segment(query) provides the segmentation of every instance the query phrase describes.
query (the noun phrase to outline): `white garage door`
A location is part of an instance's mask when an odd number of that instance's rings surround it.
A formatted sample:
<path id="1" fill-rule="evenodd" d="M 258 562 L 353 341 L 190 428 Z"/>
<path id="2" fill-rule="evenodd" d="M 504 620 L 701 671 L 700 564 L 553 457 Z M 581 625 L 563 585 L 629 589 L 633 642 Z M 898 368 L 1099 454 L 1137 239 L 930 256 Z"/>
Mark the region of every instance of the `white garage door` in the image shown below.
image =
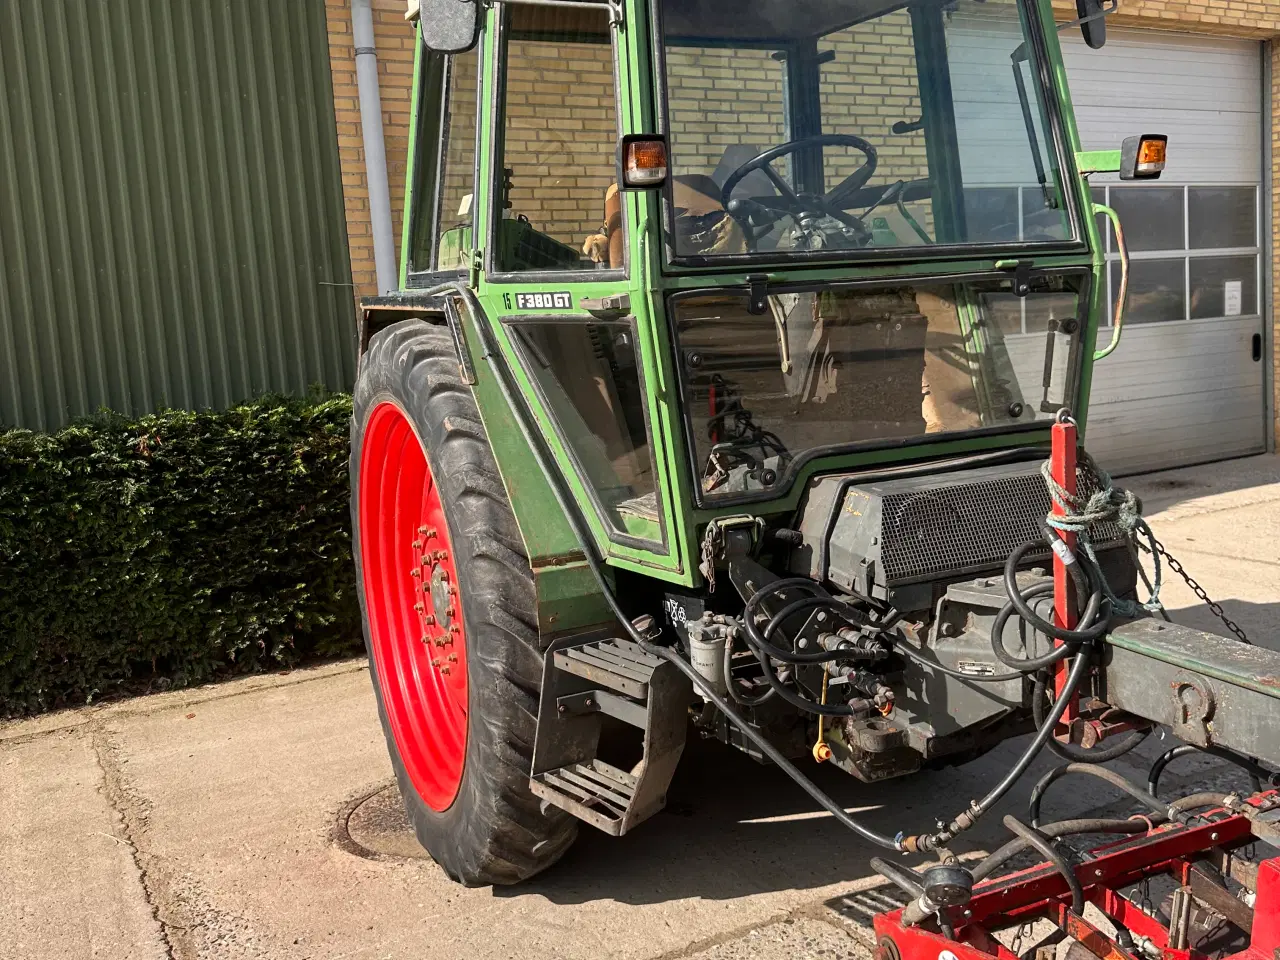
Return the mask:
<path id="1" fill-rule="evenodd" d="M 1088 425 L 1088 445 L 1101 464 L 1116 472 L 1132 472 L 1260 452 L 1266 449 L 1262 313 L 1267 309 L 1261 268 L 1262 58 L 1258 43 L 1112 29 L 1103 50 L 1088 50 L 1075 30 L 1062 36 L 1083 149 L 1116 149 L 1124 137 L 1145 132 L 1168 133 L 1171 155 L 1165 177 L 1151 185 L 1123 184 L 1115 177 L 1092 178 L 1096 200 L 1106 200 L 1120 214 L 1133 260 L 1124 335 L 1119 350 L 1096 367 Z M 1111 263 L 1111 300 L 1119 280 L 1118 263 Z M 1109 340 L 1110 328 L 1101 332 L 1100 341 Z"/>

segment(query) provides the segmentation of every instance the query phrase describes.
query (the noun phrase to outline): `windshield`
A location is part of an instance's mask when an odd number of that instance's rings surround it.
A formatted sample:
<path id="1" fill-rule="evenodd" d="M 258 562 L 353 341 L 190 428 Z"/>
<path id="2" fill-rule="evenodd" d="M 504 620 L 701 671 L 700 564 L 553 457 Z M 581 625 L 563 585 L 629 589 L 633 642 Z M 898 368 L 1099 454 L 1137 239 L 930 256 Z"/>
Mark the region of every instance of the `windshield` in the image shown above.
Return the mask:
<path id="1" fill-rule="evenodd" d="M 805 459 L 857 443 L 885 443 L 985 429 L 1035 425 L 1074 401 L 1086 273 L 1033 276 L 1025 298 L 1013 293 L 1013 280 L 995 279 L 769 293 L 762 312 L 753 313 L 747 292 L 718 290 L 675 295 L 670 305 L 678 343 L 682 389 L 695 466 L 704 500 L 748 494 L 777 495 Z"/>
<path id="2" fill-rule="evenodd" d="M 1028 40 L 1028 10 L 1013 0 L 755 0 L 661 0 L 666 106 L 672 177 L 668 197 L 672 255 L 696 261 L 748 254 L 770 259 L 826 251 L 985 243 L 1056 242 L 1072 239 L 1071 222 L 1062 202 L 1056 153 L 1050 149 L 1045 110 Z"/>

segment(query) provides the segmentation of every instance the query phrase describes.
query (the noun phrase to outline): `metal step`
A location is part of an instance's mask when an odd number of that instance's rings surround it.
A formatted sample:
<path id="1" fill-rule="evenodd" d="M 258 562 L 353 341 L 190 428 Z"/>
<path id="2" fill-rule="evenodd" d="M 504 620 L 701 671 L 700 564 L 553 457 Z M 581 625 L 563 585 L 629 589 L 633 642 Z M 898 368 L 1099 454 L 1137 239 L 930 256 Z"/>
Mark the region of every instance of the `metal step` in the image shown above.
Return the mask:
<path id="1" fill-rule="evenodd" d="M 632 641 L 621 639 L 609 639 L 566 648 L 553 654 L 554 663 L 557 668 L 611 688 L 632 697 L 645 699 L 648 695 L 648 682 L 655 668 L 664 661 L 644 651 Z"/>
<path id="2" fill-rule="evenodd" d="M 588 764 L 576 764 L 539 774 L 532 779 L 531 788 L 535 794 L 606 832 L 618 835 L 627 812 L 633 803 L 638 778 L 597 759 Z"/>
<path id="3" fill-rule="evenodd" d="M 535 795 L 610 834 L 621 835 L 665 806 L 666 792 L 684 746 L 688 706 L 694 696 L 689 682 L 673 663 L 650 654 L 631 641 L 598 632 L 554 641 L 546 654 L 529 790 Z M 600 759 L 597 754 L 604 715 L 616 718 L 643 733 L 643 758 L 629 773 Z"/>

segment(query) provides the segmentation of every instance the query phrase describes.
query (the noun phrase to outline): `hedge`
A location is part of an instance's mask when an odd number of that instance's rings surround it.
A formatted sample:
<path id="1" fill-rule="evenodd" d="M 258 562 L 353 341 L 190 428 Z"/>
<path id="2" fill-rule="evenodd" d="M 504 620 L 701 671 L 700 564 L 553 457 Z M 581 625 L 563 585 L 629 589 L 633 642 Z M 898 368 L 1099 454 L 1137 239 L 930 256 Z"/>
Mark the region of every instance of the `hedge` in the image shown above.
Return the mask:
<path id="1" fill-rule="evenodd" d="M 103 696 L 193 684 L 228 675 L 291 666 L 307 658 L 333 656 L 360 650 L 360 628 L 350 555 L 347 464 L 350 399 L 341 395 L 303 399 L 265 397 L 224 412 L 164 411 L 135 420 L 107 412 L 46 435 L 18 429 L 0 433 L 0 715 L 14 715 L 92 701 Z"/>

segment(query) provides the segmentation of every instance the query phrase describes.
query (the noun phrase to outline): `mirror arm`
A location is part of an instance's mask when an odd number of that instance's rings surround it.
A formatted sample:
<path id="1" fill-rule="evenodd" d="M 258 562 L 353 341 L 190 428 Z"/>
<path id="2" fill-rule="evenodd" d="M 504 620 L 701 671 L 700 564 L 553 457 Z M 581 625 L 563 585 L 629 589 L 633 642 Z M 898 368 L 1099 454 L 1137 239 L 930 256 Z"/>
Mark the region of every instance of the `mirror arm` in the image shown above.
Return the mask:
<path id="1" fill-rule="evenodd" d="M 1114 311 L 1112 336 L 1109 344 L 1104 350 L 1096 350 L 1093 356 L 1094 362 L 1104 359 L 1113 353 L 1119 345 L 1123 328 L 1124 310 L 1127 299 L 1129 277 L 1130 259 L 1120 220 L 1117 213 L 1110 207 L 1095 203 L 1093 207 L 1094 213 L 1103 213 L 1108 217 L 1114 228 L 1121 267 L 1121 278 Z"/>
<path id="2" fill-rule="evenodd" d="M 1110 5 L 1101 8 L 1096 12 L 1087 16 L 1057 24 L 1056 28 L 1058 32 L 1062 32 L 1072 27 L 1077 27 L 1092 21 L 1104 18 L 1115 13 L 1118 9 L 1119 0 L 1103 0 Z"/>

